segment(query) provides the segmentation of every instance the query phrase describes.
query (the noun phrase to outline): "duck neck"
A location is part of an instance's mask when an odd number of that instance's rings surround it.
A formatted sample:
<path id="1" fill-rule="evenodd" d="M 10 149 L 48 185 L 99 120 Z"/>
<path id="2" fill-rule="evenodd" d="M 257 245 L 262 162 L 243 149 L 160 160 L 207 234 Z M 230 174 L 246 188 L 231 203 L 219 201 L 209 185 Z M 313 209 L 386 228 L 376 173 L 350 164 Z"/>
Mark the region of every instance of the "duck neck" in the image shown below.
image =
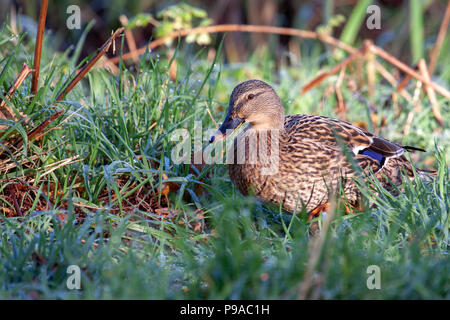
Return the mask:
<path id="1" fill-rule="evenodd" d="M 285 120 L 284 112 L 281 112 L 277 114 L 273 114 L 269 115 L 260 121 L 251 122 L 250 124 L 250 128 L 254 130 L 284 130 L 284 118 Z"/>

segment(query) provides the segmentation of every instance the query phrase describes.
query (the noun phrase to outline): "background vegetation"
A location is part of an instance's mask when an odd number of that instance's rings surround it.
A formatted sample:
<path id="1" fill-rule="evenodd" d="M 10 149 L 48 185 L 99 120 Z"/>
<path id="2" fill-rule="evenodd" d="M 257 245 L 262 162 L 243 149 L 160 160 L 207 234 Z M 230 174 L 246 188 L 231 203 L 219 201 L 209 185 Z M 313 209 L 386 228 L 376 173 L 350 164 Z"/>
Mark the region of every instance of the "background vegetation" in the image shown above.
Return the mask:
<path id="1" fill-rule="evenodd" d="M 162 299 L 397 299 L 450 298 L 449 228 L 450 194 L 448 164 L 450 138 L 449 100 L 438 94 L 443 123 L 441 127 L 435 119 L 427 96 L 413 79 L 404 87 L 413 99 L 406 100 L 378 73 L 371 93 L 368 69 L 353 64 L 344 74 L 334 74 L 305 94 L 300 93 L 305 84 L 323 71 L 331 68 L 346 55 L 317 40 L 300 40 L 289 37 L 236 33 L 212 35 L 208 44 L 174 40 L 171 44 L 145 53 L 137 62 L 121 60 L 116 71 L 98 65 L 62 101 L 55 104 L 57 95 L 75 75 L 75 71 L 110 35 L 110 30 L 120 26 L 119 15 L 126 14 L 131 22 L 144 21 L 150 24 L 132 28 L 138 48 L 155 35 L 172 3 L 144 1 L 80 1 L 84 24 L 79 32 L 65 28 L 65 9 L 69 1 L 50 2 L 47 24 L 53 31 L 45 34 L 38 92 L 32 95 L 30 79 L 25 80 L 9 100 L 4 96 L 25 63 L 32 67 L 39 2 L 7 2 L 0 32 L 0 97 L 22 120 L 0 119 L 0 147 L 0 297 L 23 299 L 89 299 L 93 298 Z M 389 139 L 427 149 L 427 153 L 410 155 L 419 168 L 437 168 L 437 177 L 404 183 L 399 197 L 390 196 L 376 181 L 361 184 L 367 206 L 360 214 L 347 214 L 339 207 L 325 219 L 319 218 L 320 236 L 310 237 L 306 211 L 292 215 L 239 194 L 230 183 L 225 165 L 202 166 L 176 165 L 170 159 L 174 144 L 169 133 L 178 128 L 187 128 L 192 134 L 195 121 L 202 121 L 204 130 L 215 127 L 223 119 L 230 92 L 237 83 L 252 78 L 260 78 L 272 84 L 280 96 L 287 114 L 306 113 L 344 118 Z M 381 1 L 382 30 L 368 31 L 359 17 L 365 17 L 365 7 L 341 1 L 263 1 L 267 15 L 257 14 L 255 1 L 223 1 L 214 10 L 212 4 L 192 0 L 191 5 L 207 9 L 192 21 L 192 26 L 227 22 L 282 25 L 325 32 L 358 47 L 366 37 L 412 67 L 422 58 L 427 60 L 434 45 L 447 2 L 427 1 L 413 9 L 407 1 Z M 450 66 L 447 35 L 431 79 L 444 87 L 449 88 Z M 26 133 L 59 110 L 65 110 L 64 116 L 51 124 L 39 138 L 28 141 Z M 81 290 L 67 290 L 67 266 L 78 265 L 82 271 Z M 381 267 L 381 290 L 369 290 L 366 285 L 368 265 Z M 130 50 L 124 37 L 116 42 L 116 56 Z M 387 63 L 379 60 L 400 83 L 405 75 Z M 22 138 L 24 147 L 14 144 Z M 134 18 L 139 12 L 149 15 Z M 88 24 L 94 16 L 97 23 Z"/>

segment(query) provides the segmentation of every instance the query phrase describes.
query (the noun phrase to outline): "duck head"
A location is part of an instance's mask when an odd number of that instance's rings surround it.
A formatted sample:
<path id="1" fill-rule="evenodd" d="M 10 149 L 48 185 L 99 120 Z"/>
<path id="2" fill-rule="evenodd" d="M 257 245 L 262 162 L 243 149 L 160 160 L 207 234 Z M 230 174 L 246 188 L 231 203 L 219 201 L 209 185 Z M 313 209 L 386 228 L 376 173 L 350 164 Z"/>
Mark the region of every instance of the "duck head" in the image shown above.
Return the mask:
<path id="1" fill-rule="evenodd" d="M 248 80 L 237 85 L 233 90 L 230 99 L 225 119 L 220 127 L 217 131 L 210 139 L 210 143 L 224 139 L 229 134 L 245 123 L 249 123 L 249 129 L 282 129 L 284 126 L 284 110 L 280 98 L 272 87 L 263 81 L 257 80 Z"/>

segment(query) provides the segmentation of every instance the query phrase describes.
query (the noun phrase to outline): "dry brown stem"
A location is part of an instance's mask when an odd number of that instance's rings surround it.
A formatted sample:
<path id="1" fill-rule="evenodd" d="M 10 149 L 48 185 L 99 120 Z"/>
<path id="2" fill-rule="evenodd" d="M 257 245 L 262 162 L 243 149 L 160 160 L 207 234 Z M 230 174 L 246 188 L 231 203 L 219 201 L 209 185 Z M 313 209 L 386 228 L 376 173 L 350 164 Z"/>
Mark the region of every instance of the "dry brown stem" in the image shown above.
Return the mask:
<path id="1" fill-rule="evenodd" d="M 420 74 L 413 69 L 402 62 L 382 49 L 372 44 L 369 47 L 370 50 L 378 56 L 382 58 L 398 68 L 399 69 L 426 85 L 431 87 L 437 92 L 450 100 L 450 92 L 446 89 L 432 81 L 428 79 L 426 79 Z"/>
<path id="2" fill-rule="evenodd" d="M 26 78 L 29 74 L 33 72 L 33 71 L 34 70 L 24 63 L 21 71 L 14 82 L 10 87 L 5 97 L 6 98 L 5 100 L 1 100 L 0 105 L 0 118 L 8 119 L 13 120 L 18 120 L 14 112 L 7 105 L 6 100 L 10 100 L 17 88 L 19 88 L 22 83 Z"/>
<path id="3" fill-rule="evenodd" d="M 42 48 L 43 36 L 45 28 L 45 24 L 48 6 L 48 0 L 42 0 L 39 19 L 38 28 L 36 38 L 35 48 L 34 61 L 34 70 L 35 70 L 33 74 L 31 92 L 34 94 L 36 94 L 38 87 L 40 67 L 41 56 Z"/>
<path id="4" fill-rule="evenodd" d="M 61 101 L 73 88 L 86 74 L 95 64 L 109 49 L 111 45 L 118 36 L 123 32 L 124 28 L 123 27 L 116 30 L 111 36 L 103 45 L 99 50 L 97 54 L 84 66 L 80 69 L 75 77 L 61 92 L 57 97 L 55 101 Z M 58 118 L 65 113 L 65 110 L 60 110 L 52 115 L 42 123 L 36 127 L 28 133 L 28 138 L 29 140 L 34 138 L 48 126 L 52 122 Z M 23 143 L 21 142 L 23 141 L 19 142 L 19 146 Z"/>
<path id="5" fill-rule="evenodd" d="M 439 104 L 438 104 L 434 90 L 429 85 L 425 84 L 424 83 L 424 88 L 428 96 L 430 102 L 432 106 L 432 110 L 435 118 L 441 127 L 443 126 L 442 117 L 440 110 Z M 420 72 L 422 73 L 423 77 L 429 81 L 430 81 L 430 76 L 424 59 L 421 59 L 418 64 Z"/>
<path id="6" fill-rule="evenodd" d="M 354 53 L 356 49 L 336 39 L 331 36 L 311 31 L 271 26 L 247 25 L 239 25 L 232 24 L 228 25 L 219 25 L 180 30 L 172 33 L 166 36 L 151 42 L 147 45 L 133 52 L 125 53 L 122 57 L 125 61 L 131 58 L 135 55 L 142 55 L 147 49 L 152 50 L 164 44 L 167 40 L 186 36 L 192 34 L 208 33 L 231 32 L 267 33 L 274 34 L 293 36 L 301 38 L 317 39 L 336 47 L 344 50 L 350 53 Z M 117 64 L 121 57 L 116 57 L 109 60 L 112 62 Z"/>
<path id="7" fill-rule="evenodd" d="M 430 60 L 429 67 L 428 71 L 431 76 L 434 72 L 435 68 L 439 55 L 441 48 L 445 38 L 450 20 L 450 2 L 448 2 L 447 6 L 442 23 L 439 30 L 435 45 L 431 51 L 430 54 Z"/>

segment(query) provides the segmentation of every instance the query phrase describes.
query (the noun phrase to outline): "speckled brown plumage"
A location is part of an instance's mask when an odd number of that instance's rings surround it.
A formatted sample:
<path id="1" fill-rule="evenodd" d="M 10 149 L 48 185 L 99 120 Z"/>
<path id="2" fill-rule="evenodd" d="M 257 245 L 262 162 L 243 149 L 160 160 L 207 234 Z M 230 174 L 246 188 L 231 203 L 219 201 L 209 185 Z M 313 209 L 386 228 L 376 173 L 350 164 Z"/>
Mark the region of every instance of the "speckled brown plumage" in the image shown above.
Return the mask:
<path id="1" fill-rule="evenodd" d="M 252 193 L 261 199 L 282 206 L 286 211 L 299 212 L 304 205 L 308 212 L 329 201 L 332 194 L 339 194 L 340 189 L 344 190 L 346 201 L 353 205 L 357 203 L 360 195 L 353 179 L 357 174 L 348 160 L 349 154 L 363 171 L 373 173 L 387 189 L 393 189 L 386 176 L 396 185 L 401 184 L 401 171 L 413 178 L 412 166 L 403 154 L 408 150 L 421 150 L 416 148 L 403 146 L 374 135 L 345 121 L 320 116 L 306 115 L 291 115 L 285 117 L 281 103 L 274 90 L 267 84 L 258 80 L 250 80 L 237 86 L 231 96 L 227 117 L 218 132 L 225 136 L 225 129 L 234 129 L 243 122 L 250 122 L 249 127 L 238 135 L 233 144 L 234 162 L 228 165 L 230 178 L 242 194 L 246 195 Z M 258 152 L 261 143 L 267 143 L 268 154 Z M 237 154 L 245 148 L 245 158 L 239 164 Z M 261 172 L 271 167 L 275 170 L 268 175 Z M 274 152 L 278 150 L 278 158 Z"/>

